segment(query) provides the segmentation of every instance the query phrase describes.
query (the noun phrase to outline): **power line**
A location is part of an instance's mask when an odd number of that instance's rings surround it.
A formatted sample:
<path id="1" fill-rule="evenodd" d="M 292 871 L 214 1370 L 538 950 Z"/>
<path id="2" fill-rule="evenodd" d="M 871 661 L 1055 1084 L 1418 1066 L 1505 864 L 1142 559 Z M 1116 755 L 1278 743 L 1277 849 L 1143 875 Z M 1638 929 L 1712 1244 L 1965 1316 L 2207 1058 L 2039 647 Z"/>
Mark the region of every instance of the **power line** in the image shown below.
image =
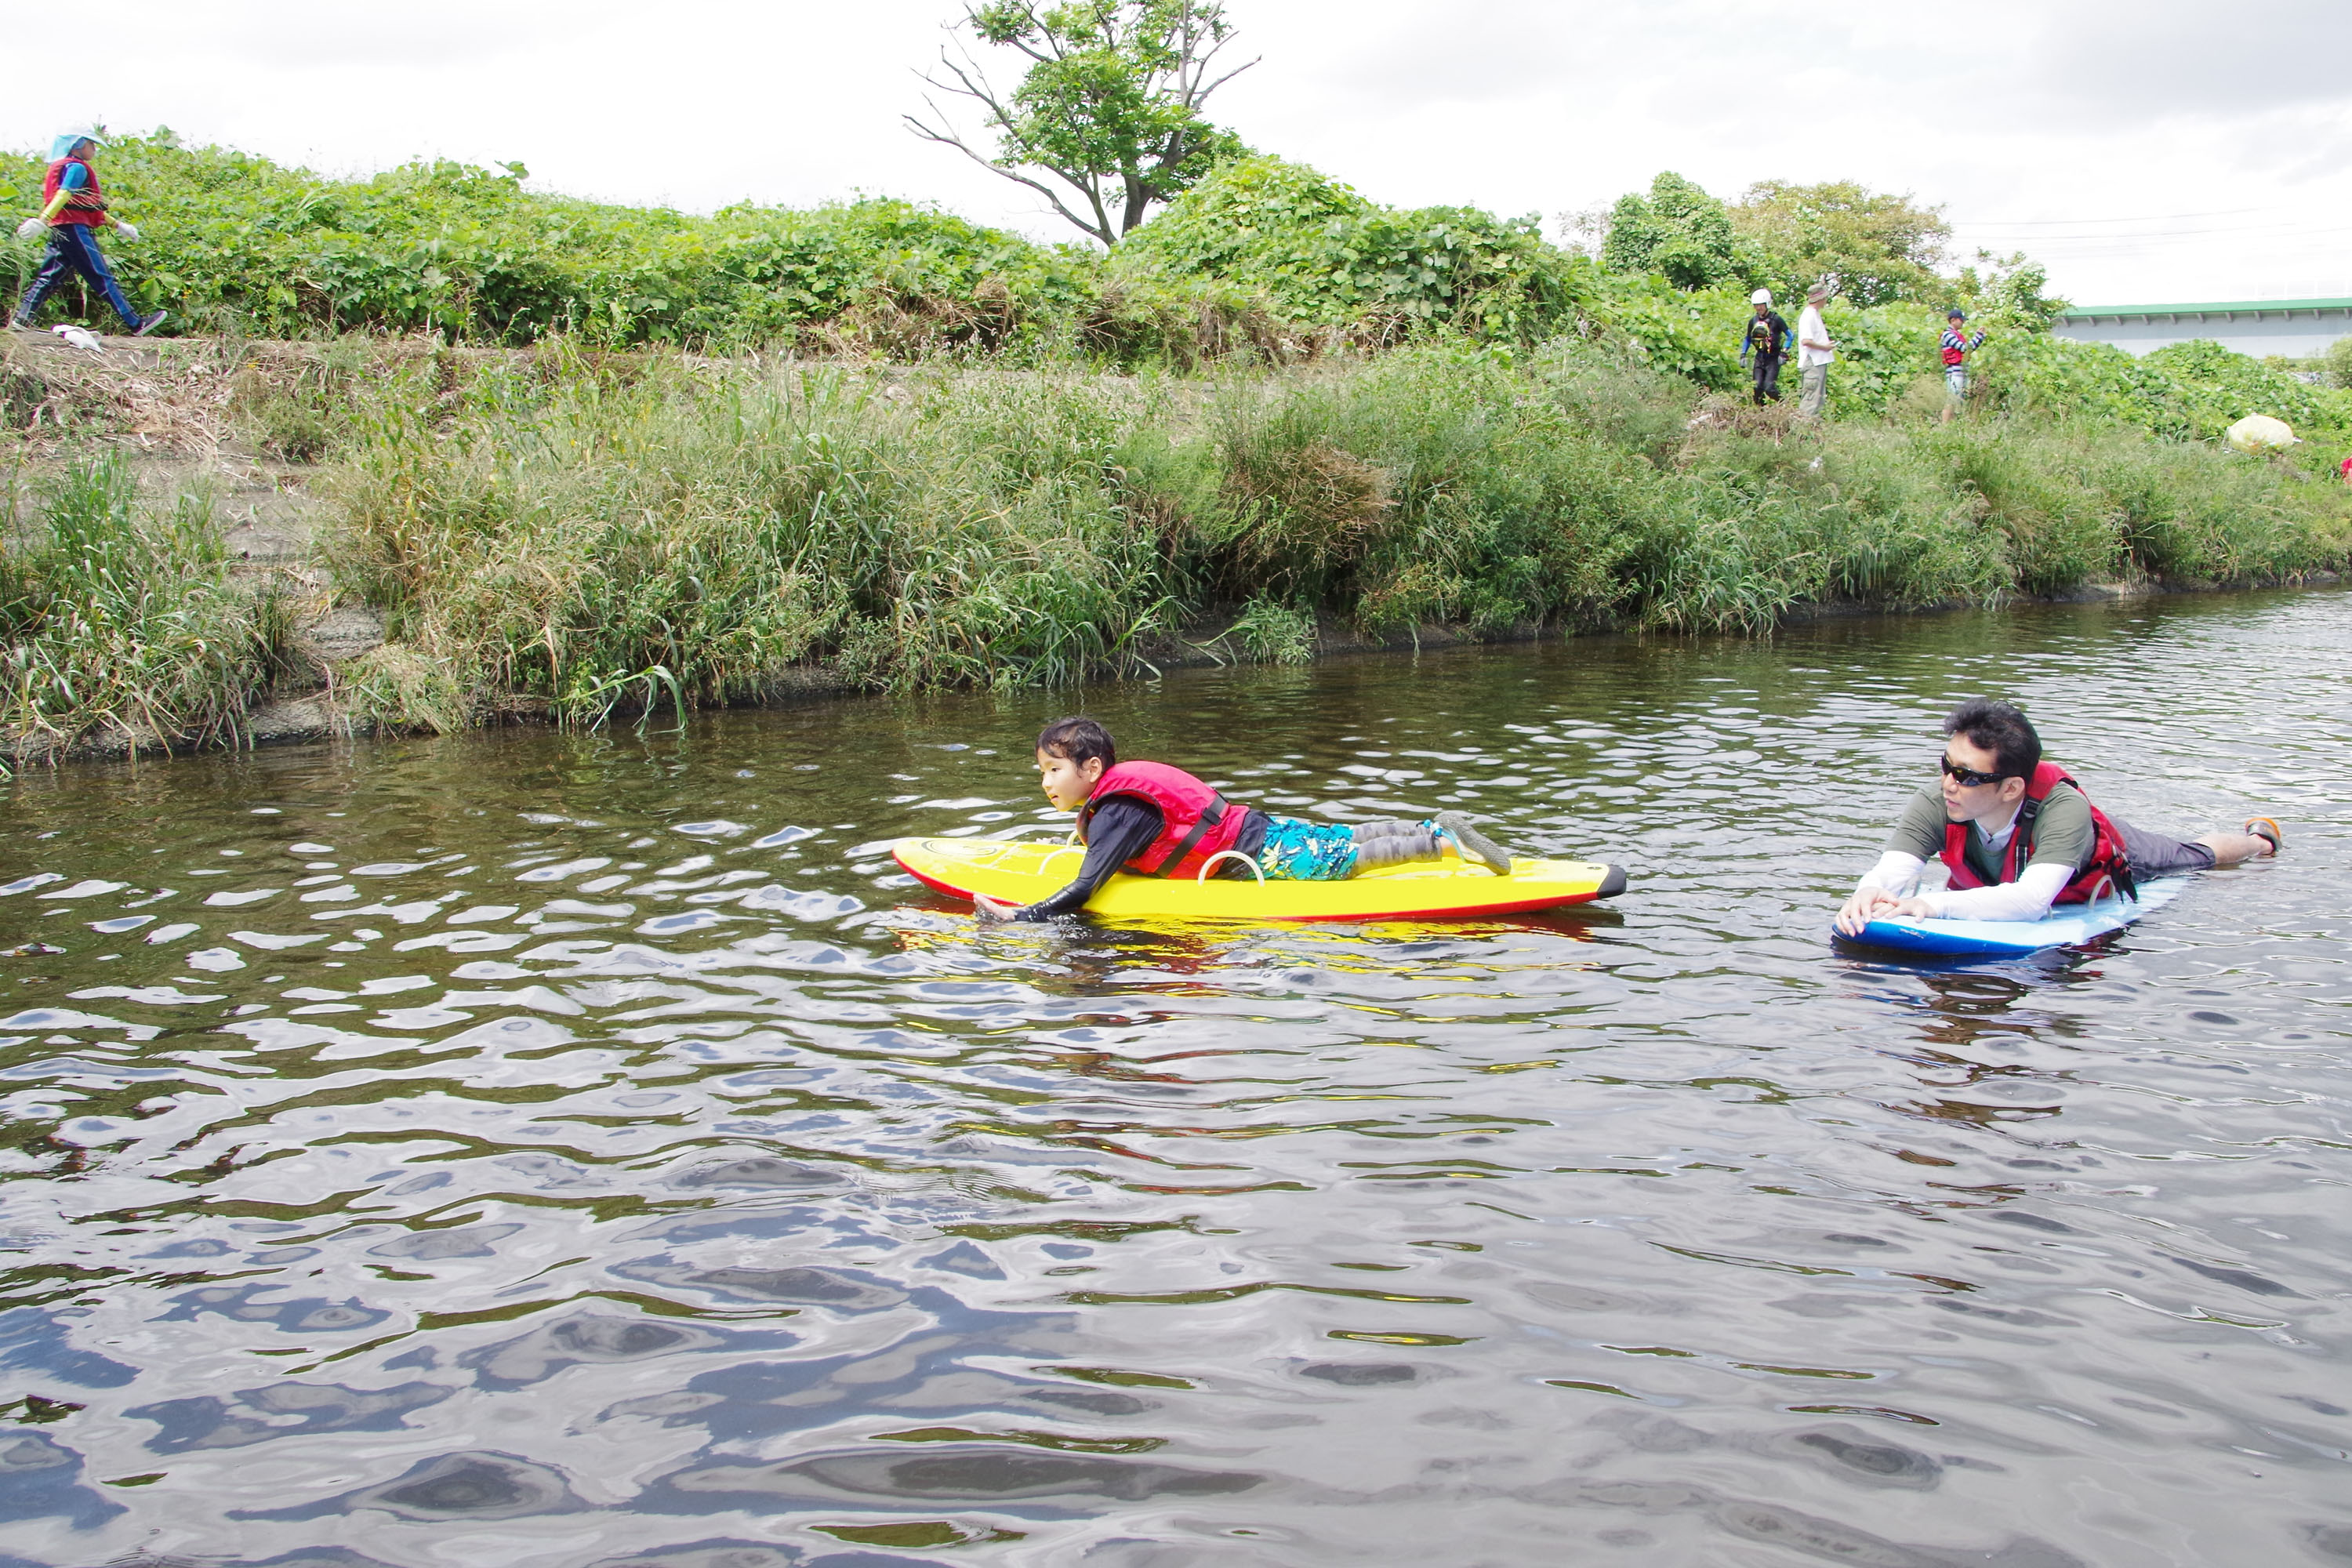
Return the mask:
<path id="1" fill-rule="evenodd" d="M 2229 235 L 2236 240 L 2264 240 L 2277 246 L 2298 240 L 2326 240 L 2328 236 L 2352 232 L 2352 226 L 2337 224 L 2322 228 L 2289 228 L 2285 226 L 2255 226 L 2252 228 L 2181 228 L 2141 235 L 1976 235 L 1970 245 L 2062 245 L 2066 247 L 2105 244 L 2108 247 L 2147 247 L 2174 240 L 2204 240 L 2216 235 Z"/>
<path id="2" fill-rule="evenodd" d="M 2077 240 L 2105 242 L 2154 240 L 2221 235 L 2246 237 L 2267 237 L 2284 238 L 2347 232 L 2345 225 L 2305 226 L 2291 223 L 2227 226 L 2192 230 L 2150 231 L 2137 233 L 2105 232 L 2065 235 L 2027 235 L 2013 231 L 1988 231 L 1992 238 L 2026 239 L 2038 244 Z"/>
<path id="3" fill-rule="evenodd" d="M 2099 223 L 2129 223 L 2171 221 L 2231 216 L 2277 209 L 2263 207 L 2168 215 L 2152 215 L 2136 217 L 2028 220 L 1956 220 L 1954 226 L 1979 227 L 1992 226 L 2004 229 L 2071 224 Z"/>

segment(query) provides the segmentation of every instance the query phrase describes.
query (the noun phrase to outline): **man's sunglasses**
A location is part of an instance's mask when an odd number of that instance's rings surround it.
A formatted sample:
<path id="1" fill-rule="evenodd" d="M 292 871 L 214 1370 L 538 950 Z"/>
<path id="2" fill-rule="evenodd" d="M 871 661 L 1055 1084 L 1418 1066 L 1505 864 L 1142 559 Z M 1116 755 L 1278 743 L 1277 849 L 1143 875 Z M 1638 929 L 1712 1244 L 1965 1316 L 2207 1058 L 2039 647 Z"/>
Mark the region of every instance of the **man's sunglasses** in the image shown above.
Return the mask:
<path id="1" fill-rule="evenodd" d="M 1941 772 L 1964 786 L 1974 786 L 1999 783 L 2002 778 L 2012 775 L 1979 772 L 1959 766 L 1947 755 L 1940 760 Z"/>

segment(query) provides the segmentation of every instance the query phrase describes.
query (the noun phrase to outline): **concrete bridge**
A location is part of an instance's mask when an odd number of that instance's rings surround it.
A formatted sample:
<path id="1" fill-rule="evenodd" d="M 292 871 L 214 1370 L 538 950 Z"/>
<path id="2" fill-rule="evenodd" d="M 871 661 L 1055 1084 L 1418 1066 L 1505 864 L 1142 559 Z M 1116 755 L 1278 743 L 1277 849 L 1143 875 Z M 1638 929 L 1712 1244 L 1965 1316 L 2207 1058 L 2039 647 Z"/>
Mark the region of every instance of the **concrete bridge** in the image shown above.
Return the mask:
<path id="1" fill-rule="evenodd" d="M 2112 343 L 2137 356 L 2173 343 L 2193 340 L 2212 340 L 2227 348 L 2256 357 L 2277 355 L 2297 359 L 2315 357 L 2337 340 L 2352 334 L 2352 299 L 2312 299 L 2234 302 L 2074 307 L 2055 319 L 2052 331 L 2062 338 Z"/>

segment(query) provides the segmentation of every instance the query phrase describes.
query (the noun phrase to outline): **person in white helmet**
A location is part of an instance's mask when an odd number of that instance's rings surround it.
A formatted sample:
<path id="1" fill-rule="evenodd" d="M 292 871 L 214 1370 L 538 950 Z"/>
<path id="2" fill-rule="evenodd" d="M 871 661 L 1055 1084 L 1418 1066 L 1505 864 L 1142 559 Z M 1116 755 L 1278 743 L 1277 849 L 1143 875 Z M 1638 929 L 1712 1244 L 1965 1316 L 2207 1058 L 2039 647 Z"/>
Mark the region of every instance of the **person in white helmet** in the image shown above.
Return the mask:
<path id="1" fill-rule="evenodd" d="M 1753 382 L 1755 405 L 1780 401 L 1779 375 L 1793 336 L 1787 321 L 1774 310 L 1770 290 L 1759 288 L 1752 294 L 1753 316 L 1743 326 L 1740 353 L 1741 364 L 1749 369 Z"/>

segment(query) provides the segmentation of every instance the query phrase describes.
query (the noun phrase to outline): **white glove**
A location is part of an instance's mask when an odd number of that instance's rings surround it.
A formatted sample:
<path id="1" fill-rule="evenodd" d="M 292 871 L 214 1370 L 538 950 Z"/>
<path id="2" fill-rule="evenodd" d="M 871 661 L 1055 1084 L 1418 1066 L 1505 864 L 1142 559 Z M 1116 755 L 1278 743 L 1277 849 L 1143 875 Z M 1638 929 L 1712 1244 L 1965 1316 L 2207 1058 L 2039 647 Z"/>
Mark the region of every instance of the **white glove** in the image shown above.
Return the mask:
<path id="1" fill-rule="evenodd" d="M 127 221 L 117 219 L 112 221 L 111 226 L 126 241 L 136 242 L 141 237 L 137 226 Z"/>
<path id="2" fill-rule="evenodd" d="M 17 226 L 15 232 L 18 239 L 28 240 L 34 238 L 40 235 L 47 226 L 39 217 L 36 216 L 26 220 Z"/>

